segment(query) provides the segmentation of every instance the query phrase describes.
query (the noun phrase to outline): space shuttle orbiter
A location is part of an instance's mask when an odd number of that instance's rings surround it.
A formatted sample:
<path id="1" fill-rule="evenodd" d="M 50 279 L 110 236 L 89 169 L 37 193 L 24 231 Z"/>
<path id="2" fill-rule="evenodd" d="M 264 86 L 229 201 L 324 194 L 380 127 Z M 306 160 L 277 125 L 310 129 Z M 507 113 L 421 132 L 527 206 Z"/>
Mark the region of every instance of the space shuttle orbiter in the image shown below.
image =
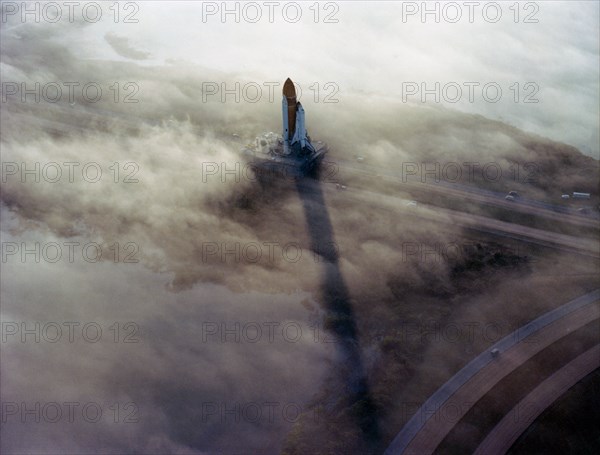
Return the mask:
<path id="1" fill-rule="evenodd" d="M 283 86 L 282 109 L 283 131 L 284 154 L 289 154 L 293 151 L 301 154 L 308 153 L 314 153 L 315 150 L 311 143 L 306 131 L 305 122 L 305 112 L 300 102 L 296 100 L 296 93 L 294 85 L 290 78 L 287 78 Z"/>

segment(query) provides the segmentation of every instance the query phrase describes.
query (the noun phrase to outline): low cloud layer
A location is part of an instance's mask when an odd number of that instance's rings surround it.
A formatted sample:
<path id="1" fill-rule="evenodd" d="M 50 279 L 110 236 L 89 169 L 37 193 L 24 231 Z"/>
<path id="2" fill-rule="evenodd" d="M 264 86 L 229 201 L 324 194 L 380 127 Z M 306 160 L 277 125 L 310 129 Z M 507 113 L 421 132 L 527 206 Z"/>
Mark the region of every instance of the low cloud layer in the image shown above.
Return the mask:
<path id="1" fill-rule="evenodd" d="M 72 29 L 24 24 L 2 30 L 2 80 L 29 83 L 96 82 L 103 90 L 103 99 L 91 104 L 79 90 L 72 101 L 64 97 L 57 103 L 21 101 L 19 94 L 2 103 L 2 161 L 19 167 L 2 182 L 2 241 L 20 246 L 54 242 L 63 245 L 63 259 L 57 262 L 20 260 L 20 251 L 2 264 L 2 315 L 4 321 L 97 321 L 106 331 L 100 343 L 21 343 L 17 340 L 3 344 L 2 401 L 97 401 L 108 407 L 113 402 L 139 405 L 140 421 L 133 425 L 79 422 L 50 425 L 21 424 L 16 418 L 3 427 L 3 451 L 96 453 L 99 438 L 108 453 L 212 453 L 255 449 L 272 454 L 296 440 L 308 443 L 311 429 L 320 429 L 312 441 L 326 447 L 353 424 L 344 421 L 332 432 L 315 422 L 301 425 L 278 414 L 273 422 L 224 423 L 213 413 L 205 419 L 203 404 L 275 403 L 300 405 L 304 415 L 312 415 L 311 400 L 334 399 L 347 391 L 340 380 L 346 344 L 314 342 L 314 323 L 324 334 L 335 334 L 336 315 L 327 304 L 327 282 L 346 286 L 360 336 L 375 323 L 450 317 L 450 308 L 439 307 L 454 293 L 481 310 L 465 310 L 468 317 L 485 319 L 494 315 L 522 275 L 530 272 L 526 264 L 500 273 L 488 265 L 473 293 L 468 283 L 472 275 L 458 273 L 454 263 L 405 262 L 404 244 L 447 244 L 472 235 L 424 205 L 417 216 L 405 203 L 416 196 L 379 176 L 367 179 L 344 165 L 361 155 L 372 168 L 403 173 L 405 163 L 463 162 L 496 163 L 504 172 L 504 178 L 492 181 L 478 177 L 477 183 L 499 192 L 517 188 L 531 197 L 554 198 L 566 191 L 597 192 L 598 162 L 568 146 L 471 113 L 401 102 L 396 98 L 342 89 L 338 103 L 315 102 L 306 91 L 304 100 L 310 136 L 328 142 L 331 175 L 323 175 L 302 193 L 292 179 L 258 181 L 241 156 L 240 149 L 260 131 L 280 129 L 278 89 L 274 101 L 220 103 L 218 96 L 202 102 L 206 81 L 246 84 L 262 74 L 253 66 L 246 75 L 191 59 L 180 63 L 158 61 L 166 50 L 149 40 L 132 40 L 122 31 L 101 35 L 121 57 L 145 62 L 82 58 L 82 48 L 67 45 Z M 364 341 L 358 348 L 379 405 L 390 406 L 385 381 L 412 378 L 416 361 L 404 346 L 395 360 L 376 343 Z M 207 324 L 259 323 L 297 324 L 304 335 L 295 343 L 279 336 L 274 342 L 218 342 L 219 334 L 205 341 Z M 542 277 L 569 263 L 575 272 L 585 272 L 588 263 L 579 264 L 566 255 L 555 263 L 544 265 L 531 290 L 522 284 L 522 295 L 541 302 L 553 280 Z M 138 344 L 111 343 L 111 324 L 133 321 L 140 327 Z M 71 263 L 64 242 L 100 244 L 104 256 L 96 262 L 83 259 L 79 250 Z M 30 169 L 58 162 L 64 176 L 57 183 L 21 174 L 23 162 Z M 511 177 L 510 170 L 530 162 L 537 166 L 535 184 Z M 318 244 L 319 233 L 338 248 L 339 262 L 332 266 Z M 439 356 L 437 373 L 441 378 L 456 364 Z M 250 245 L 260 245 L 262 256 L 256 262 L 242 252 Z M 575 278 L 560 298 L 569 296 L 587 285 Z M 300 85 L 313 81 L 305 66 L 297 64 Z M 273 79 L 295 76 L 275 62 Z M 512 316 L 520 314 L 518 302 L 503 309 Z M 103 176 L 93 184 L 90 180 L 97 163 Z M 74 25 L 98 38 L 94 26 Z M 71 183 L 67 163 L 77 163 Z M 81 172 L 90 162 L 95 164 L 85 178 Z M 137 263 L 122 260 L 132 250 Z M 165 24 L 160 33 L 173 33 L 172 25 Z M 314 220 L 330 222 L 332 233 Z M 173 60 L 194 52 L 173 52 Z M 336 190 L 336 182 L 348 186 L 348 191 Z M 115 242 L 122 247 L 115 261 Z"/>

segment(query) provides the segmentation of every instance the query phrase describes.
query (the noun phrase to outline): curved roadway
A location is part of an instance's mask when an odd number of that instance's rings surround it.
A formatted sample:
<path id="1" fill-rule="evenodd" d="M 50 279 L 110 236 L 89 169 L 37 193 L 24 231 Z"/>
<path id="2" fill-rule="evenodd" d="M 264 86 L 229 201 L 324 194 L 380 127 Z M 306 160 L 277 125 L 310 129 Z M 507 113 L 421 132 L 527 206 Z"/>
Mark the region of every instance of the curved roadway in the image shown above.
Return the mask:
<path id="1" fill-rule="evenodd" d="M 600 366 L 600 343 L 573 360 L 542 382 L 510 411 L 493 429 L 475 451 L 473 455 L 502 455 L 506 453 L 518 438 L 535 420 L 539 415 L 569 389 L 582 379 Z"/>
<path id="2" fill-rule="evenodd" d="M 594 320 L 600 318 L 600 307 L 594 303 L 600 299 L 600 288 L 581 296 L 558 308 L 548 312 L 510 334 L 472 360 L 433 394 L 410 419 L 394 439 L 386 451 L 385 455 L 400 454 L 416 454 L 420 455 L 432 453 L 454 426 L 474 404 L 498 383 L 503 378 L 534 355 L 552 343 Z M 494 357 L 490 351 L 498 349 L 498 355 Z"/>

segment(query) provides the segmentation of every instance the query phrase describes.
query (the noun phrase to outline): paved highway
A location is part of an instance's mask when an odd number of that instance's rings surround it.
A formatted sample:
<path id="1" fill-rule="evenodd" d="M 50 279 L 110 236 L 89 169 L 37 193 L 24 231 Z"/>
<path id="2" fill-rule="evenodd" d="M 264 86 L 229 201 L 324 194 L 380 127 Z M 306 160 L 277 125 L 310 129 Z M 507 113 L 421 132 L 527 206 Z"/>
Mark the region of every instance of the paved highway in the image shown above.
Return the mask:
<path id="1" fill-rule="evenodd" d="M 498 220 L 491 218 L 438 207 L 421 204 L 416 207 L 407 207 L 408 200 L 363 189 L 353 188 L 343 190 L 346 197 L 353 198 L 369 205 L 375 205 L 394 212 L 403 211 L 408 214 L 422 218 L 433 220 L 443 223 L 448 223 L 491 234 L 554 248 L 562 249 L 593 257 L 600 258 L 600 240 L 567 235 Z M 326 184 L 321 183 L 325 194 L 336 191 L 334 183 Z M 316 187 L 319 183 L 314 181 L 306 180 L 303 185 Z"/>
<path id="2" fill-rule="evenodd" d="M 339 168 L 366 175 L 373 178 L 386 179 L 403 185 L 407 190 L 422 191 L 432 191 L 440 194 L 456 196 L 462 201 L 470 200 L 487 205 L 501 207 L 509 210 L 543 217 L 549 219 L 584 226 L 599 227 L 600 214 L 593 212 L 587 215 L 581 214 L 573 208 L 532 200 L 522 197 L 515 201 L 509 201 L 505 199 L 506 194 L 462 184 L 443 181 L 436 183 L 431 175 L 424 183 L 418 176 L 400 176 L 398 171 L 392 171 L 348 160 L 335 158 L 334 162 Z"/>
<path id="3" fill-rule="evenodd" d="M 597 289 L 539 317 L 507 336 L 472 360 L 433 394 L 421 407 L 405 425 L 386 450 L 385 455 L 414 454 L 423 455 L 432 453 L 453 427 L 472 406 L 503 378 L 534 355 L 558 339 L 600 317 L 600 306 L 594 303 L 600 299 L 600 289 Z M 490 352 L 498 349 L 498 354 L 495 358 Z M 446 417 L 452 409 L 452 418 Z"/>
<path id="4" fill-rule="evenodd" d="M 473 455 L 502 455 L 506 453 L 518 438 L 535 420 L 539 415 L 569 389 L 582 379 L 600 366 L 600 344 L 598 344 L 564 366 L 541 383 L 512 409 L 493 429 L 475 451 Z"/>

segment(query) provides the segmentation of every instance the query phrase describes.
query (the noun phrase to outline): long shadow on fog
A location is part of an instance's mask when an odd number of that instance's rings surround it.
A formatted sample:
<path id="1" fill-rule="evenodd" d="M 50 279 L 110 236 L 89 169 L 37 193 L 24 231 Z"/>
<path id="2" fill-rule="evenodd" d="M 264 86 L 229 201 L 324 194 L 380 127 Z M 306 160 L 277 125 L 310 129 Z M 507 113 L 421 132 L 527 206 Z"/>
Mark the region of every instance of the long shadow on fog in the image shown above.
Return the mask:
<path id="1" fill-rule="evenodd" d="M 358 333 L 348 290 L 339 266 L 339 256 L 327 207 L 324 199 L 321 182 L 310 178 L 296 180 L 296 187 L 301 200 L 310 237 L 312 250 L 321 256 L 324 273 L 322 285 L 321 304 L 326 312 L 326 328 L 336 338 L 336 346 L 340 352 L 343 364 L 336 370 L 338 375 L 334 380 L 345 385 L 346 395 L 340 402 L 341 407 L 352 407 L 352 417 L 362 433 L 362 438 L 366 446 L 374 447 L 379 439 L 378 411 L 370 394 L 366 375 L 360 354 Z"/>

